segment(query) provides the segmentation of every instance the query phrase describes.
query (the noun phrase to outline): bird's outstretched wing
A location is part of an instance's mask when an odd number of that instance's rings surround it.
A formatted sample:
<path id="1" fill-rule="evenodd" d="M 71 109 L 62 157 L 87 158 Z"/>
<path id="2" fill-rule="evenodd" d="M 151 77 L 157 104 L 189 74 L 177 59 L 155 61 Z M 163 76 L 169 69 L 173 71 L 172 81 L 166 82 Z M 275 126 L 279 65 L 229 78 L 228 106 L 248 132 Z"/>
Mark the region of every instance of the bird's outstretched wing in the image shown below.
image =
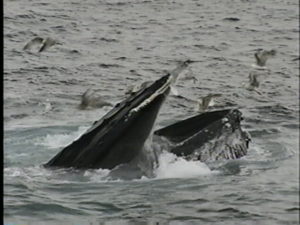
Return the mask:
<path id="1" fill-rule="evenodd" d="M 34 45 L 38 45 L 42 44 L 44 39 L 40 37 L 36 37 L 34 38 L 30 41 L 24 46 L 23 50 L 27 50 L 31 49 Z"/>

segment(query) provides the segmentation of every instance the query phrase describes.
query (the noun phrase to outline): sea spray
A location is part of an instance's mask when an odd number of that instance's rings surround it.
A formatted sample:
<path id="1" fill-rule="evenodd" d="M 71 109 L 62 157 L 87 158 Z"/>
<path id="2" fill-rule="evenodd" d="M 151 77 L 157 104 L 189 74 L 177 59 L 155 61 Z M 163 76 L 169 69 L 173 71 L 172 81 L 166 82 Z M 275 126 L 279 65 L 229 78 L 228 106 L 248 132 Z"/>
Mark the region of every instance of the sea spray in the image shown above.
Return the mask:
<path id="1" fill-rule="evenodd" d="M 47 135 L 40 138 L 38 139 L 40 140 L 35 140 L 35 143 L 33 144 L 43 146 L 50 148 L 59 148 L 64 147 L 71 143 L 81 136 L 87 129 L 89 127 L 84 126 L 80 126 L 77 130 L 69 133 L 51 134 L 47 134 Z"/>
<path id="2" fill-rule="evenodd" d="M 164 153 L 160 155 L 159 160 L 159 164 L 157 168 L 154 172 L 156 176 L 156 178 L 188 178 L 201 176 L 206 175 L 213 173 L 206 164 L 199 161 L 188 161 L 181 157 L 177 157 L 177 156 L 171 153 L 167 152 L 162 152 Z"/>

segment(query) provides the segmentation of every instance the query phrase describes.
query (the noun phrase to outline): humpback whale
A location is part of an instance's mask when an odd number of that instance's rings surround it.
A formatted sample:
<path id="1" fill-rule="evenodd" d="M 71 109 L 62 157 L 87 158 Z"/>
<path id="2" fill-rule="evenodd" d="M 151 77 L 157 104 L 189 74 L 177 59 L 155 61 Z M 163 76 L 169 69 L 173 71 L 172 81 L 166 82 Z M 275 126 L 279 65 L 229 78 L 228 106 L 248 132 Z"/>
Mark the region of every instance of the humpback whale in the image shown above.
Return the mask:
<path id="1" fill-rule="evenodd" d="M 227 110 L 203 113 L 152 132 L 153 127 L 160 109 L 170 91 L 172 86 L 182 71 L 191 63 L 196 61 L 187 60 L 183 62 L 174 70 L 148 85 L 144 86 L 140 90 L 133 92 L 124 100 L 113 107 L 114 108 L 96 122 L 80 137 L 72 143 L 65 147 L 43 166 L 50 168 L 100 169 L 115 169 L 135 162 L 138 157 L 147 152 L 144 145 L 149 136 L 152 136 L 153 149 L 154 157 L 163 150 L 167 150 L 177 155 L 188 159 L 206 161 L 224 159 L 233 159 L 243 157 L 247 152 L 248 144 L 250 140 L 249 135 L 241 129 L 240 122 L 242 119 L 241 112 L 237 110 Z M 142 161 L 147 161 L 149 158 L 141 156 Z M 159 149 L 154 147 L 159 145 Z"/>
<path id="2" fill-rule="evenodd" d="M 237 109 L 225 109 L 227 110 L 222 110 L 203 113 L 175 123 L 169 126 L 159 129 L 154 132 L 154 140 L 163 144 L 163 148 L 179 156 L 181 156 L 191 160 L 199 160 L 203 162 L 219 160 L 220 159 L 234 159 L 239 158 L 247 154 L 247 149 L 251 139 L 249 134 L 241 129 L 240 124 L 242 120 L 242 113 Z"/>
<path id="3" fill-rule="evenodd" d="M 139 91 L 124 101 L 118 104 L 107 114 L 100 120 L 96 122 L 93 126 L 76 141 L 65 148 L 46 164 L 46 166 L 71 167 L 83 169 L 94 168 L 100 168 L 111 169 L 123 163 L 129 163 L 139 152 L 150 133 L 155 120 L 161 105 L 169 91 L 169 87 L 166 82 L 170 76 L 168 75 L 162 78 L 143 91 Z"/>
<path id="4" fill-rule="evenodd" d="M 170 90 L 170 86 L 175 82 L 180 72 L 194 61 L 188 60 L 179 65 L 175 70 L 155 81 L 150 85 L 138 91 L 133 93 L 127 98 L 118 104 L 101 119 L 95 122 L 92 127 L 88 130 L 77 140 L 66 147 L 43 166 L 48 167 L 71 167 L 79 169 L 102 168 L 107 169 L 111 169 L 121 164 L 128 163 L 134 159 L 139 153 L 143 147 L 146 140 L 150 134 L 160 108 Z"/>

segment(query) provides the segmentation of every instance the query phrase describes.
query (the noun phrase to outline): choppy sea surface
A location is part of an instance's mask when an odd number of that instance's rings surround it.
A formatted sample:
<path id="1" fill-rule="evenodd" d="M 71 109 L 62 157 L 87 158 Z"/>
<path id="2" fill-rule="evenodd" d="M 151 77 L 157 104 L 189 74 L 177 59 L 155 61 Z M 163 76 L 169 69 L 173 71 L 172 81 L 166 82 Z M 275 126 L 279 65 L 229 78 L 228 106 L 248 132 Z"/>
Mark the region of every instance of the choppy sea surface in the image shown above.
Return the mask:
<path id="1" fill-rule="evenodd" d="M 4 224 L 11 224 L 161 224 L 248 224 L 277 225 L 299 223 L 299 2 L 294 0 L 216 0 L 204 1 L 188 0 L 184 1 L 174 0 L 86 0 L 48 0 L 4 0 Z M 191 59 L 201 61 L 190 66 L 188 72 L 194 75 L 199 81 L 179 79 L 175 88 L 184 97 L 195 100 L 210 93 L 222 93 L 210 110 L 225 108 L 239 108 L 245 117 L 241 126 L 251 134 L 252 140 L 247 157 L 220 163 L 215 170 L 200 162 L 189 162 L 166 153 L 160 156 L 160 165 L 155 172 L 155 177 L 130 180 L 110 179 L 107 170 L 91 170 L 79 172 L 64 170 L 49 170 L 40 166 L 82 134 L 96 120 L 102 117 L 112 107 L 104 107 L 99 109 L 79 110 L 80 96 L 89 88 L 96 90 L 107 100 L 115 104 L 124 99 L 124 94 L 129 86 L 157 79 L 176 66 L 179 60 Z M 156 128 L 196 114 L 195 105 L 171 94 L 163 106 L 157 119 Z M 248 82 L 249 73 L 256 70 L 254 54 L 258 49 L 277 50 L 276 56 L 267 62 L 268 69 L 259 71 L 260 93 L 246 90 L 243 84 Z M 62 43 L 40 53 L 35 50 L 23 51 L 23 46 L 35 36 L 50 37 Z"/>

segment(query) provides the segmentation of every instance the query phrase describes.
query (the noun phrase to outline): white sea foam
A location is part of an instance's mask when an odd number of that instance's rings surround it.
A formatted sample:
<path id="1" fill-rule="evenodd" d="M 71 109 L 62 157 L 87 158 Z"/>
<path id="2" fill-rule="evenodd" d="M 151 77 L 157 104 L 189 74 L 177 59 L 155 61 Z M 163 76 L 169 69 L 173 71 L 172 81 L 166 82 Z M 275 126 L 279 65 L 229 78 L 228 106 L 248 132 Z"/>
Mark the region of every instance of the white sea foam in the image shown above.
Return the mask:
<path id="1" fill-rule="evenodd" d="M 216 171 L 211 171 L 206 164 L 199 161 L 188 161 L 171 153 L 167 152 L 163 152 L 159 157 L 159 166 L 154 171 L 154 178 L 150 178 L 145 176 L 137 179 L 132 179 L 135 181 L 140 181 L 144 182 L 155 179 L 181 178 L 190 178 L 202 176 L 217 173 Z M 89 170 L 85 171 L 84 176 L 89 178 L 91 182 L 121 182 L 123 181 L 122 177 L 117 179 L 110 177 L 111 170 L 105 169 L 98 169 L 96 170 Z"/>
<path id="2" fill-rule="evenodd" d="M 35 145 L 39 145 L 48 147 L 49 148 L 58 148 L 63 147 L 71 143 L 75 140 L 79 138 L 87 129 L 87 127 L 83 126 L 81 127 L 79 127 L 78 130 L 69 133 L 55 134 L 48 134 L 35 142 Z"/>
<path id="3" fill-rule="evenodd" d="M 108 169 L 99 169 L 95 170 L 88 170 L 84 172 L 84 176 L 90 178 L 90 181 L 95 182 L 101 182 L 106 181 L 108 180 L 108 176 L 110 172 L 110 170 Z"/>
<path id="4" fill-rule="evenodd" d="M 33 180 L 37 178 L 41 178 L 46 179 L 44 178 L 52 175 L 52 171 L 46 169 L 39 166 L 35 166 L 33 167 L 29 167 L 25 168 L 15 167 L 4 168 L 4 174 L 6 177 L 10 177 L 13 178 L 18 177 L 23 178 L 27 180 Z"/>
<path id="5" fill-rule="evenodd" d="M 181 157 L 178 157 L 171 153 L 165 152 L 159 156 L 159 164 L 158 168 L 154 171 L 156 178 L 188 178 L 201 176 L 206 175 L 213 173 L 206 164 L 203 163 L 199 161 L 188 161 Z"/>

